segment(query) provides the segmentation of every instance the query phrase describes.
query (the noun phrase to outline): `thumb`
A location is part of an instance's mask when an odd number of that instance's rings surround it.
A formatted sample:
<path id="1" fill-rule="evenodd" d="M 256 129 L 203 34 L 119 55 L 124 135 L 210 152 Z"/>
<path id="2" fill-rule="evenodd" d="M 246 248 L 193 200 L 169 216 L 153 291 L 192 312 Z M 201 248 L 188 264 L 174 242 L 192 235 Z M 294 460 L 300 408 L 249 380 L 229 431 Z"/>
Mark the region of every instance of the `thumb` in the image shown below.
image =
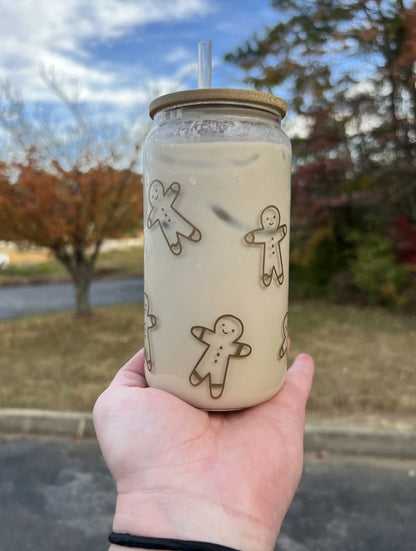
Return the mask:
<path id="1" fill-rule="evenodd" d="M 306 407 L 306 403 L 311 391 L 315 367 L 313 358 L 309 355 L 304 353 L 298 355 L 289 369 L 287 373 L 284 387 L 282 391 L 286 388 L 291 394 L 296 394 L 301 403 Z"/>

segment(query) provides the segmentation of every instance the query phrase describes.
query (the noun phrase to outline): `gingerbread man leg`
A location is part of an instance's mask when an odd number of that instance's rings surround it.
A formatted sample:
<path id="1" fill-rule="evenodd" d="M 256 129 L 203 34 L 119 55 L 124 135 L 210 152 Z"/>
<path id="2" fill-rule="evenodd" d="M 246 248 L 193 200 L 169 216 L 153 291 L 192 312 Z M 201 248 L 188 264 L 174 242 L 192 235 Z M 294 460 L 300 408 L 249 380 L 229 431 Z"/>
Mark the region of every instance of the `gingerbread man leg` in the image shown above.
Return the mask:
<path id="1" fill-rule="evenodd" d="M 276 253 L 276 261 L 275 270 L 276 274 L 279 284 L 282 284 L 284 280 L 284 276 L 283 265 L 280 248 L 280 244 Z"/>
<path id="2" fill-rule="evenodd" d="M 270 248 L 266 248 L 264 255 L 265 255 L 264 260 L 262 279 L 263 284 L 267 287 L 271 284 L 273 277 L 273 273 L 276 273 L 276 264 L 274 256 L 272 256 L 272 251 Z"/>
<path id="3" fill-rule="evenodd" d="M 279 359 L 282 359 L 286 353 L 288 345 L 288 313 L 286 313 L 283 320 L 282 325 L 282 342 L 279 351 Z"/>
<path id="4" fill-rule="evenodd" d="M 216 376 L 218 375 L 212 372 L 211 371 L 210 380 L 210 393 L 212 398 L 216 399 L 220 398 L 223 393 L 225 384 L 226 374 L 226 368 L 221 376 Z"/>
<path id="5" fill-rule="evenodd" d="M 217 399 L 223 394 L 225 383 L 227 371 L 228 363 L 228 358 L 226 361 L 225 357 L 223 360 L 213 366 L 209 374 L 210 392 L 212 398 Z"/>
<path id="6" fill-rule="evenodd" d="M 172 212 L 168 221 L 162 221 L 161 225 L 165 238 L 169 245 L 170 249 L 173 254 L 178 255 L 182 252 L 182 246 L 180 238 L 182 236 L 186 239 L 196 242 L 201 239 L 201 233 L 196 227 L 189 223 L 176 213 Z"/>
<path id="7" fill-rule="evenodd" d="M 149 336 L 147 331 L 146 330 L 144 342 L 144 347 L 145 363 L 148 370 L 148 371 L 152 371 L 153 366 L 152 364 L 152 360 L 150 348 L 150 341 Z"/>
<path id="8" fill-rule="evenodd" d="M 207 357 L 206 360 L 199 363 L 193 370 L 190 375 L 189 380 L 193 386 L 197 386 L 203 382 L 207 377 L 209 384 L 211 397 L 215 399 L 219 398 L 223 394 L 224 389 L 227 367 L 227 362 L 223 360 L 216 365 L 217 359 L 209 360 Z"/>
<path id="9" fill-rule="evenodd" d="M 283 283 L 284 279 L 283 265 L 279 246 L 275 247 L 271 246 L 265 248 L 264 255 L 264 262 L 262 278 L 263 283 L 265 286 L 269 286 L 273 278 L 273 274 L 275 274 L 277 281 L 281 284 Z"/>
<path id="10" fill-rule="evenodd" d="M 156 316 L 149 312 L 149 301 L 148 297 L 146 293 L 144 293 L 144 347 L 145 363 L 148 370 L 151 371 L 153 367 L 150 335 L 150 331 L 156 326 L 157 320 Z"/>

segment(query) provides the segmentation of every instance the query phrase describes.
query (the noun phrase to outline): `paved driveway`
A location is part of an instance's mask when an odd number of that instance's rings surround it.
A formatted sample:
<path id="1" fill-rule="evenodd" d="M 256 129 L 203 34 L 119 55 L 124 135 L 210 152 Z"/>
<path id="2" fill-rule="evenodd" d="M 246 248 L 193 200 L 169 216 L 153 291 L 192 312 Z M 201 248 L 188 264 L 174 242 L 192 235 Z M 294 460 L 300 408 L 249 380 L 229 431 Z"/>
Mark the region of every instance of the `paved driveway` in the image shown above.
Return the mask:
<path id="1" fill-rule="evenodd" d="M 110 530 L 115 500 L 114 486 L 94 439 L 78 442 L 68 439 L 28 438 L 14 441 L 0 440 L 0 551 L 42 551 L 55 549 L 62 551 L 102 551 L 107 549 L 107 535 Z M 275 551 L 414 551 L 416 538 L 415 507 L 416 486 L 415 463 L 407 461 L 336 457 L 307 455 L 303 480 L 285 521 L 282 533 Z"/>
<path id="2" fill-rule="evenodd" d="M 56 284 L 0 287 L 0 320 L 27 315 L 31 315 L 49 312 L 74 309 L 75 305 L 73 285 L 68 283 Z M 115 304 L 143 302 L 143 278 L 125 278 L 127 279 L 93 281 L 91 288 L 91 302 L 93 306 L 101 306 Z"/>

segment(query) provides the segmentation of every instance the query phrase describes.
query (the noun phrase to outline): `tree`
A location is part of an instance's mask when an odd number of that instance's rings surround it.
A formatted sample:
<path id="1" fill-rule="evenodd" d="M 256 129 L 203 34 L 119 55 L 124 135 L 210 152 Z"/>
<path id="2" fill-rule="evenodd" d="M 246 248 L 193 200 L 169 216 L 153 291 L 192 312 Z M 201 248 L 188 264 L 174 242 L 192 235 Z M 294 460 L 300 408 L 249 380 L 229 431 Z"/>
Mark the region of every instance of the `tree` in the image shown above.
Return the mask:
<path id="1" fill-rule="evenodd" d="M 139 228 L 143 210 L 142 200 L 141 177 L 134 169 L 137 162 L 139 146 L 133 135 L 129 135 L 129 143 L 122 142 L 122 130 L 102 124 L 94 125 L 89 121 L 81 104 L 69 98 L 53 79 L 51 84 L 71 115 L 70 123 L 66 117 L 63 128 L 59 120 L 49 120 L 43 116 L 35 116 L 20 99 L 5 85 L 0 114 L 0 122 L 10 138 L 15 158 L 4 159 L 0 164 L 0 239 L 13 241 L 22 244 L 29 243 L 48 248 L 58 261 L 62 263 L 72 277 L 75 288 L 77 316 L 91 313 L 89 291 L 97 258 L 104 240 L 110 237 L 117 237 Z"/>
<path id="2" fill-rule="evenodd" d="M 226 60 L 236 63 L 246 72 L 245 81 L 256 88 L 273 92 L 279 89 L 288 93 L 290 109 L 301 119 L 306 130 L 301 137 L 294 140 L 294 193 L 299 192 L 300 183 L 306 189 L 310 188 L 328 205 L 343 194 L 344 202 L 356 202 L 372 196 L 379 201 L 384 224 L 403 214 L 416 224 L 416 2 L 402 0 L 273 0 L 272 4 L 279 14 L 279 20 L 275 26 L 266 28 L 262 37 L 255 36 L 235 52 L 227 55 Z"/>
<path id="3" fill-rule="evenodd" d="M 368 254 L 359 256 L 364 250 L 374 256 L 384 255 L 382 265 L 413 257 L 416 244 L 409 241 L 416 231 L 416 2 L 412 0 L 272 0 L 277 22 L 252 38 L 234 52 L 227 54 L 226 60 L 238 65 L 244 72 L 247 85 L 288 97 L 289 113 L 298 131 L 293 131 L 294 164 L 292 182 L 292 279 L 314 291 L 327 292 L 328 284 L 344 298 L 347 290 L 365 292 L 365 286 L 360 287 L 354 269 L 368 270 Z M 399 273 L 393 265 L 391 270 L 383 270 L 378 296 L 384 301 L 383 289 L 390 285 L 395 286 L 394 300 L 404 302 L 402 289 L 413 285 L 410 274 L 406 284 L 401 276 L 388 279 L 390 272 Z"/>
<path id="4" fill-rule="evenodd" d="M 119 170 L 103 164 L 84 172 L 74 168 L 68 171 L 64 170 L 58 162 L 54 163 L 55 172 L 43 170 L 35 161 L 29 159 L 27 164 L 14 165 L 14 170 L 18 170 L 19 174 L 15 182 L 11 183 L 7 175 L 11 167 L 6 164 L 0 165 L 0 238 L 20 243 L 32 243 L 49 249 L 58 261 L 62 263 L 70 274 L 75 285 L 76 305 L 76 314 L 81 315 L 90 314 L 89 290 L 97 258 L 104 239 L 108 237 L 118 237 L 138 227 L 142 210 L 141 195 L 141 177 L 129 169 Z"/>

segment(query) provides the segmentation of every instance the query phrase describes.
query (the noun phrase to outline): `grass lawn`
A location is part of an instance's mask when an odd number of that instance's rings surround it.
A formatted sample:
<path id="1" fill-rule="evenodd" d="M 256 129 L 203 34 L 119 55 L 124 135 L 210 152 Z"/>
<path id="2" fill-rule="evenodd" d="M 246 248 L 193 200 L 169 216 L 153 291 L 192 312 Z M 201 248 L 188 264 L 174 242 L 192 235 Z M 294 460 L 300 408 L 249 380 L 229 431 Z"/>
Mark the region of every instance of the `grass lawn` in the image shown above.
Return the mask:
<path id="1" fill-rule="evenodd" d="M 20 253 L 21 263 L 18 258 L 5 269 L 0 270 L 0 285 L 20 284 L 63 281 L 70 280 L 70 276 L 63 265 L 50 256 L 45 253 L 41 259 L 36 258 L 33 262 L 29 260 L 33 254 L 29 253 Z M 143 275 L 143 248 L 138 246 L 131 246 L 121 249 L 101 252 L 98 258 L 95 273 L 95 278 L 109 277 L 126 277 L 139 275 Z"/>
<path id="2" fill-rule="evenodd" d="M 290 333 L 292 341 L 291 357 L 300 352 L 307 351 L 314 356 L 316 363 L 316 371 L 313 390 L 308 406 L 310 411 L 322 412 L 328 415 L 345 415 L 380 414 L 404 416 L 415 416 L 416 409 L 416 315 L 396 315 L 382 309 L 335 305 L 319 302 L 306 302 L 292 305 L 290 323 Z"/>
<path id="3" fill-rule="evenodd" d="M 414 416 L 416 412 L 416 386 L 415 367 L 416 317 L 397 315 L 378 309 L 361 309 L 318 302 L 292 303 L 290 314 L 291 360 L 298 352 L 309 352 L 314 356 L 317 366 L 314 387 L 308 407 L 310 412 L 328 418 L 352 414 Z M 93 316 L 84 320 L 74 319 L 71 313 L 29 317 L 0 323 L 0 407 L 14 407 L 65 410 L 90 411 L 96 398 L 107 385 L 119 367 L 143 345 L 142 305 L 130 305 L 96 309 Z"/>
<path id="4" fill-rule="evenodd" d="M 134 305 L 97 309 L 93 315 L 84 319 L 75 318 L 70 312 L 17 319 L 0 323 L 0 407 L 12 407 L 86 411 L 91 410 L 94 400 L 110 381 L 118 368 L 142 346 L 143 338 L 143 306 Z"/>

